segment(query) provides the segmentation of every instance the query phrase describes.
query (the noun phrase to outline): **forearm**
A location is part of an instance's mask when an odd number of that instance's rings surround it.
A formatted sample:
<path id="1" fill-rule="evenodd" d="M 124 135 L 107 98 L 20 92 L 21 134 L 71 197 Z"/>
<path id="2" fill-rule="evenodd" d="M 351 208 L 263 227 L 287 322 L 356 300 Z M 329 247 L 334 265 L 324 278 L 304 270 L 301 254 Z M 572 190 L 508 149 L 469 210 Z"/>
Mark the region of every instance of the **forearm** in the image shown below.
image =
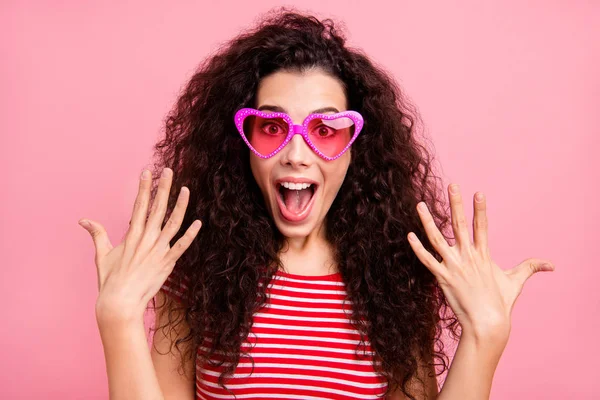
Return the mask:
<path id="1" fill-rule="evenodd" d="M 135 323 L 129 322 L 98 323 L 105 354 L 110 400 L 139 400 L 143 399 L 160 400 L 164 399 L 157 378 L 146 337 L 143 320 Z"/>
<path id="2" fill-rule="evenodd" d="M 444 384 L 436 400 L 485 400 L 489 399 L 494 374 L 507 341 L 508 336 L 478 335 L 463 332 L 453 360 Z"/>

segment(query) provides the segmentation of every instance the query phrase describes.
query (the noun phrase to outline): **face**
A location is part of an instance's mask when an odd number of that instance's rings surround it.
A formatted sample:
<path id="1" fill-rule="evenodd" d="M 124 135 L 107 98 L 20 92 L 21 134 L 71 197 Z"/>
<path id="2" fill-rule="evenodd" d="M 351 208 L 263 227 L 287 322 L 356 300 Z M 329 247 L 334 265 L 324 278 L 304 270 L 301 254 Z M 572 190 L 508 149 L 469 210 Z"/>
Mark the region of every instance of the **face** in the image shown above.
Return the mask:
<path id="1" fill-rule="evenodd" d="M 271 158 L 263 159 L 250 152 L 250 164 L 253 175 L 263 194 L 267 207 L 279 230 L 286 238 L 303 238 L 314 235 L 322 235 L 322 228 L 326 215 L 344 180 L 350 161 L 350 149 L 337 159 L 328 162 L 313 152 L 301 135 L 294 135 L 291 141 L 279 152 Z M 278 71 L 262 79 L 258 86 L 255 108 L 262 111 L 284 112 L 288 114 L 295 124 L 301 125 L 304 119 L 311 113 L 333 114 L 346 110 L 346 97 L 341 83 L 335 78 L 319 70 L 313 70 L 305 73 Z M 305 188 L 306 184 L 299 186 L 289 184 L 300 181 L 310 182 L 312 186 Z M 320 110 L 328 107 L 328 111 Z"/>

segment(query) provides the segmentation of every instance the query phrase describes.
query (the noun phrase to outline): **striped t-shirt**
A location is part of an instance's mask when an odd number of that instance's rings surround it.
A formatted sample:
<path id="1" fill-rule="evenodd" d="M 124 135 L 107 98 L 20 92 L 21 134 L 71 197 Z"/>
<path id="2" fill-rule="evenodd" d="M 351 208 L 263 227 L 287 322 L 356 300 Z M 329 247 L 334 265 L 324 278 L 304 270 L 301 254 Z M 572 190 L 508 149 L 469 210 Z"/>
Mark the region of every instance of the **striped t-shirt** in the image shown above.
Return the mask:
<path id="1" fill-rule="evenodd" d="M 355 352 L 361 336 L 350 324 L 351 301 L 342 302 L 347 294 L 340 273 L 321 276 L 309 276 L 290 274 L 280 270 L 274 276 L 267 289 L 268 302 L 254 316 L 250 334 L 243 344 L 254 360 L 254 369 L 251 375 L 252 363 L 249 358 L 242 356 L 233 376 L 225 381 L 226 387 L 240 399 L 375 399 L 385 391 L 387 384 L 385 378 L 375 373 L 372 359 L 369 354 L 372 350 L 367 337 L 365 357 L 362 348 Z M 217 383 L 221 367 L 214 367 L 207 363 L 200 365 L 199 358 L 196 367 L 196 399 L 229 399 L 234 397 Z M 161 288 L 179 300 L 185 292 L 174 287 L 174 281 L 169 278 Z M 207 349 L 201 346 L 198 350 L 199 354 Z"/>

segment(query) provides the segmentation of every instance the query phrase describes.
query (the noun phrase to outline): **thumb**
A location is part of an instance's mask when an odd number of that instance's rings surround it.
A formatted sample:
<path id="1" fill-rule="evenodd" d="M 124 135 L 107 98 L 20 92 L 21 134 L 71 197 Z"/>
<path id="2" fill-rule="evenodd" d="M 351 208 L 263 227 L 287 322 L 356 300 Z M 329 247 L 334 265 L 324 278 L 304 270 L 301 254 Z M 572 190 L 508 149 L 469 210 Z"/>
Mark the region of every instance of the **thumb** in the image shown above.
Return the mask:
<path id="1" fill-rule="evenodd" d="M 516 276 L 524 285 L 524 282 L 537 272 L 554 271 L 555 269 L 554 265 L 548 260 L 539 259 L 531 258 L 524 261 L 509 271 L 510 274 Z"/>
<path id="2" fill-rule="evenodd" d="M 109 239 L 107 232 L 101 224 L 91 220 L 85 219 L 81 219 L 78 223 L 91 235 L 94 242 L 97 257 L 101 258 L 109 252 L 113 247 Z"/>

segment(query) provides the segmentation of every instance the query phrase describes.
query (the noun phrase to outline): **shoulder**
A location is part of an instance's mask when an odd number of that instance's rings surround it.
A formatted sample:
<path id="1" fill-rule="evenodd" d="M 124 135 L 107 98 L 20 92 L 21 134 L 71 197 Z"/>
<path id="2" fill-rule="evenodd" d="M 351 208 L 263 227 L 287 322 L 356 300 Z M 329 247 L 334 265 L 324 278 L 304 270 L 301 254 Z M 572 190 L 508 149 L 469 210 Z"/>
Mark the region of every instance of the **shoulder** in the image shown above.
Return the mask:
<path id="1" fill-rule="evenodd" d="M 182 362 L 184 354 L 191 349 L 189 347 L 190 341 L 185 342 L 180 345 L 181 352 L 172 345 L 176 339 L 184 337 L 189 333 L 189 327 L 185 319 L 181 317 L 181 311 L 175 310 L 170 311 L 169 296 L 160 290 L 155 297 L 157 306 L 153 342 L 151 348 L 151 357 L 161 389 L 166 398 L 175 398 L 185 400 L 193 400 L 195 396 L 196 373 L 194 361 L 187 358 Z M 169 311 L 173 314 L 170 320 Z M 173 321 L 177 321 L 174 325 L 170 325 Z M 183 365 L 183 373 L 180 372 Z"/>

